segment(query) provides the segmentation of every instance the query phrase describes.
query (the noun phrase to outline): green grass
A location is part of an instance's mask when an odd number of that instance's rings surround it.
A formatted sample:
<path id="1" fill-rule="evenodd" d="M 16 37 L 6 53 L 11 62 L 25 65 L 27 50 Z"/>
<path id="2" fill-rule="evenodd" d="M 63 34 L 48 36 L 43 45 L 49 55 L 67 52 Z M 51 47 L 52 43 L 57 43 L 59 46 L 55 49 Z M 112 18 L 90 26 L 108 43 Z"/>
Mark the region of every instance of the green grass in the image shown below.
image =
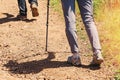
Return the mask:
<path id="1" fill-rule="evenodd" d="M 50 8 L 51 6 L 54 10 L 55 11 L 61 14 L 62 14 L 61 4 L 61 0 L 51 0 L 50 4 Z"/>
<path id="2" fill-rule="evenodd" d="M 114 80 L 120 80 L 120 71 L 119 69 L 116 73 L 114 78 L 116 79 Z"/>

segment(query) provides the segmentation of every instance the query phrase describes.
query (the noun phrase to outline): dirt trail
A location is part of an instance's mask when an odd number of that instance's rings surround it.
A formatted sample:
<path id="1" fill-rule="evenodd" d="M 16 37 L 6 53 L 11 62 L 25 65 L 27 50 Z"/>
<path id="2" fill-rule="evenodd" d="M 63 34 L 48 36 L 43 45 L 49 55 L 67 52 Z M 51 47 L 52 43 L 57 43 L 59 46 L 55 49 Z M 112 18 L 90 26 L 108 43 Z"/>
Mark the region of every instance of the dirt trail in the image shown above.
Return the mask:
<path id="1" fill-rule="evenodd" d="M 49 36 L 48 49 L 49 53 L 45 53 L 45 48 L 46 18 L 46 4 L 47 4 L 46 0 L 38 0 L 39 2 L 39 8 L 40 16 L 36 18 L 32 17 L 28 2 L 27 1 L 28 9 L 28 20 L 24 21 L 19 21 L 15 18 L 18 13 L 17 0 L 0 0 L 0 58 L 0 80 L 112 80 L 113 74 L 113 69 L 111 66 L 107 66 L 106 62 L 102 65 L 100 69 L 93 67 L 88 67 L 88 65 L 92 59 L 91 53 L 89 49 L 86 48 L 86 44 L 81 45 L 81 41 L 80 40 L 81 50 L 81 55 L 83 66 L 81 67 L 77 67 L 71 66 L 68 64 L 66 64 L 66 60 L 69 55 L 71 55 L 67 40 L 65 34 L 65 29 L 64 20 L 58 17 L 60 16 L 54 12 L 54 11 L 50 9 L 50 17 L 49 32 Z"/>

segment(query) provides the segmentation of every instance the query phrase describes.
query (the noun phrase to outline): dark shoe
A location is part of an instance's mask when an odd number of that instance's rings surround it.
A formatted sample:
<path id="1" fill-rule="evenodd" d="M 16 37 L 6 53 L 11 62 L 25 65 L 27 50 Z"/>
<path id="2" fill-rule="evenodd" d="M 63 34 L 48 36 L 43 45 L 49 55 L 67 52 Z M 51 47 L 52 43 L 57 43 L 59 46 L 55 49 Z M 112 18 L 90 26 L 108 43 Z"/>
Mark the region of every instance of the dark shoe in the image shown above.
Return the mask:
<path id="1" fill-rule="evenodd" d="M 27 16 L 19 15 L 17 15 L 17 19 L 20 20 L 26 20 L 27 18 Z"/>
<path id="2" fill-rule="evenodd" d="M 30 5 L 30 7 L 32 11 L 32 16 L 35 17 L 39 16 L 38 7 L 37 9 L 38 6 L 34 3 Z"/>
<path id="3" fill-rule="evenodd" d="M 67 61 L 70 65 L 71 64 L 75 66 L 81 66 L 81 62 L 80 57 L 73 58 L 75 57 L 71 56 L 70 57 L 69 56 Z"/>

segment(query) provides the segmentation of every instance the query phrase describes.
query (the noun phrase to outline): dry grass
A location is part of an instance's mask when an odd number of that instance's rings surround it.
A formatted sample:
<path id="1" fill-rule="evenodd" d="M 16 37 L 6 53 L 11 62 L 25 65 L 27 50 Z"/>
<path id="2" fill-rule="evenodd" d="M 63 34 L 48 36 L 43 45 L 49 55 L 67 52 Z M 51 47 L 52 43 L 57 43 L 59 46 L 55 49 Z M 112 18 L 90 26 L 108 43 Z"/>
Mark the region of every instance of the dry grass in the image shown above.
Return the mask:
<path id="1" fill-rule="evenodd" d="M 120 9 L 120 4 L 119 0 L 111 0 L 107 2 L 106 2 L 102 8 L 102 9 L 103 10 L 99 11 L 99 15 L 98 13 L 96 17 L 98 21 L 99 22 L 101 22 L 97 25 L 99 26 L 101 41 L 103 49 L 103 51 L 104 55 L 105 55 L 111 58 L 112 61 L 114 65 L 119 65 L 120 61 L 120 46 L 119 48 L 120 44 L 120 11 L 119 7 Z"/>

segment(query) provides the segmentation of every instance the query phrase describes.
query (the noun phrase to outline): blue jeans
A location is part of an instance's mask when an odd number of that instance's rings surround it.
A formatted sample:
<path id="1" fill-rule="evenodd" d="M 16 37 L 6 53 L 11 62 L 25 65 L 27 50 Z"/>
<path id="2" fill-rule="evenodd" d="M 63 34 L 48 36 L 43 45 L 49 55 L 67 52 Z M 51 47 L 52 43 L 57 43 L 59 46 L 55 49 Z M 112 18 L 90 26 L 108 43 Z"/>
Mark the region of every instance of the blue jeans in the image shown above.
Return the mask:
<path id="1" fill-rule="evenodd" d="M 19 11 L 20 15 L 25 16 L 27 15 L 27 11 L 26 2 L 25 0 L 18 0 Z M 30 4 L 35 3 L 37 6 L 38 4 L 37 0 L 28 0 L 28 1 Z"/>
<path id="2" fill-rule="evenodd" d="M 92 0 L 77 0 L 77 1 L 79 8 L 82 19 L 85 26 L 85 28 L 89 38 L 93 51 L 94 52 L 97 50 L 101 50 L 101 47 L 99 39 L 98 34 L 95 23 L 94 24 L 93 13 L 93 4 Z M 71 50 L 72 53 L 77 53 L 79 52 L 77 40 L 76 27 L 75 11 L 75 0 L 61 0 L 62 6 L 63 11 L 66 25 L 66 34 Z"/>

